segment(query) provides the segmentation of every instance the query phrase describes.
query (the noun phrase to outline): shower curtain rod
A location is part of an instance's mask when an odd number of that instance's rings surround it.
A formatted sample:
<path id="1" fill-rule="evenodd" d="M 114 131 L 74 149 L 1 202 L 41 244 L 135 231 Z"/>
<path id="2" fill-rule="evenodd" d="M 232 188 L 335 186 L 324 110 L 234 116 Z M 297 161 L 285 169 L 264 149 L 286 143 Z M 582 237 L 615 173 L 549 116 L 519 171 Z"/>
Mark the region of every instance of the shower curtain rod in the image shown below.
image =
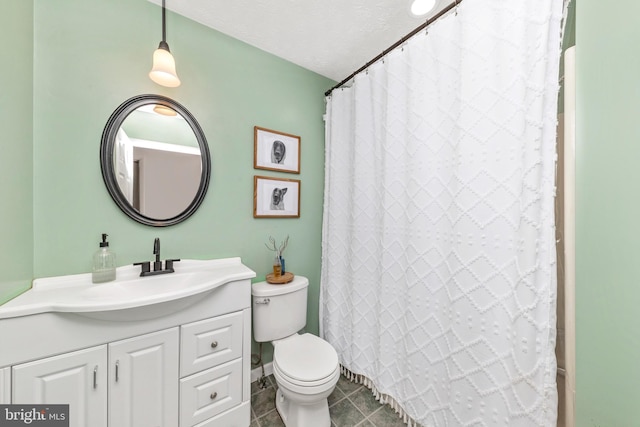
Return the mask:
<path id="1" fill-rule="evenodd" d="M 385 56 L 390 52 L 427 27 L 444 15 L 459 5 L 464 0 L 455 0 L 435 15 L 403 37 L 381 53 L 336 85 L 327 91 L 325 92 L 325 96 L 330 96 L 333 90 L 340 88 L 348 82 L 354 77 Z"/>

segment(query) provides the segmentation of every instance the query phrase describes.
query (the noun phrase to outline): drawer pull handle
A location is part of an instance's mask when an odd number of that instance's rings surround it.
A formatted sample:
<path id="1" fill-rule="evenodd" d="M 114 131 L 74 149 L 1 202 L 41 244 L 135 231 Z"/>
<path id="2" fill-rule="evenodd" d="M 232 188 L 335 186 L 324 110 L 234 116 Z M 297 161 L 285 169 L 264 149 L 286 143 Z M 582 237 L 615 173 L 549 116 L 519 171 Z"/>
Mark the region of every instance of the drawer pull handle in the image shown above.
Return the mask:
<path id="1" fill-rule="evenodd" d="M 98 368 L 97 364 L 94 368 L 93 373 L 93 388 L 96 389 L 97 387 L 97 374 Z"/>
<path id="2" fill-rule="evenodd" d="M 215 349 L 218 345 L 218 342 L 217 341 L 213 341 L 211 344 L 211 348 Z"/>
<path id="3" fill-rule="evenodd" d="M 211 400 L 212 400 L 216 399 L 217 395 L 217 392 L 213 392 L 210 396 Z"/>

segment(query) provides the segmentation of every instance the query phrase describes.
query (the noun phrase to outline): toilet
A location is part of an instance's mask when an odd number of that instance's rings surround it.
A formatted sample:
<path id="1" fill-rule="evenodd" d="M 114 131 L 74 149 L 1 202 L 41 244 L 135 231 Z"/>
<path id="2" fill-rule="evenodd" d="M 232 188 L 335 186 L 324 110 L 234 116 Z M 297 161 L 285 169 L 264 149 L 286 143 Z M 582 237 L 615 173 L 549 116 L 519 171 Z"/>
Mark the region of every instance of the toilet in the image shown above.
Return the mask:
<path id="1" fill-rule="evenodd" d="M 274 345 L 273 366 L 273 374 L 277 384 L 276 399 L 276 407 L 286 427 L 330 427 L 330 419 L 327 399 L 334 389 L 340 377 L 340 370 L 336 351 L 329 343 L 314 335 L 307 333 L 298 333 L 306 324 L 307 298 L 309 281 L 306 277 L 297 276 L 287 284 L 272 284 L 261 282 L 252 284 L 253 332 L 256 342 L 270 342 Z"/>

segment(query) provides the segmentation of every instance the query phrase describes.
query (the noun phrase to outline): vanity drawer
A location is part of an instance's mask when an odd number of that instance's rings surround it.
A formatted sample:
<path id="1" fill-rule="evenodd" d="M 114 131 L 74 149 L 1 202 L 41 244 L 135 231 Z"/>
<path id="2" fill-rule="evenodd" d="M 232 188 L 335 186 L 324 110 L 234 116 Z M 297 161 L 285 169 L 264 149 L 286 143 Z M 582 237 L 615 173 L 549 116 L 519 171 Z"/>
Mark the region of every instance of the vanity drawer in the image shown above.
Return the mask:
<path id="1" fill-rule="evenodd" d="M 242 403 L 242 359 L 237 359 L 230 362 L 190 376 L 180 380 L 180 394 L 181 398 L 180 409 L 180 427 L 189 427 L 208 419 Z"/>
<path id="2" fill-rule="evenodd" d="M 181 344 L 180 377 L 184 377 L 229 361 L 242 356 L 243 322 L 243 312 L 237 312 L 181 326 Z"/>

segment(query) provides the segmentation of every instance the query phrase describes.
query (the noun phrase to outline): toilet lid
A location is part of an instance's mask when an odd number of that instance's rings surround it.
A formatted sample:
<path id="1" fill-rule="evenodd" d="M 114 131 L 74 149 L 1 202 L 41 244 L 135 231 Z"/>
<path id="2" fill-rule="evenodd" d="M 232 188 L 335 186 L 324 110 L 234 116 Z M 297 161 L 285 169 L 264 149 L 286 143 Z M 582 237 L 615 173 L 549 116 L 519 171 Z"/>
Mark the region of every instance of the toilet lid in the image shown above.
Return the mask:
<path id="1" fill-rule="evenodd" d="M 288 377 L 299 381 L 308 382 L 317 381 L 327 377 L 334 373 L 338 365 L 338 357 L 336 351 L 329 343 L 314 335 L 306 333 L 281 342 L 275 347 L 274 356 L 274 363 L 276 363 L 280 371 Z"/>

